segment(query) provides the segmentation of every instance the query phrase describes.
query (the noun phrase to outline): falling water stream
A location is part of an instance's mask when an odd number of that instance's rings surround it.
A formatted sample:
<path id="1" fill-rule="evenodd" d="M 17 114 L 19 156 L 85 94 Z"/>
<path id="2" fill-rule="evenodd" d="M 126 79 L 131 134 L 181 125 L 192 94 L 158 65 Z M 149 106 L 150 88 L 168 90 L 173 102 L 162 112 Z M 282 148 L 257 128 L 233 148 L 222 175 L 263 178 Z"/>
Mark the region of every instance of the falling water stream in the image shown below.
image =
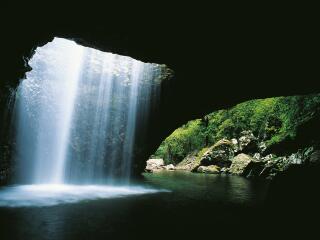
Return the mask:
<path id="1" fill-rule="evenodd" d="M 32 70 L 26 73 L 26 77 L 20 84 L 17 90 L 15 103 L 16 137 L 16 160 L 18 167 L 17 179 L 20 185 L 8 191 L 15 194 L 6 195 L 8 201 L 14 196 L 25 196 L 29 193 L 40 198 L 52 197 L 53 192 L 55 197 L 73 195 L 68 199 L 83 199 L 89 196 L 106 197 L 130 194 L 137 194 L 153 192 L 149 189 L 139 188 L 134 188 L 126 186 L 114 187 L 118 183 L 129 183 L 136 140 L 144 137 L 139 131 L 139 126 L 145 127 L 147 123 L 151 105 L 159 95 L 159 88 L 162 77 L 167 69 L 164 65 L 160 65 L 141 62 L 129 57 L 108 53 L 79 45 L 72 41 L 60 38 L 55 38 L 52 42 L 37 48 L 29 63 Z M 20 190 L 23 194 L 16 194 Z M 35 195 L 35 191 L 42 194 Z"/>

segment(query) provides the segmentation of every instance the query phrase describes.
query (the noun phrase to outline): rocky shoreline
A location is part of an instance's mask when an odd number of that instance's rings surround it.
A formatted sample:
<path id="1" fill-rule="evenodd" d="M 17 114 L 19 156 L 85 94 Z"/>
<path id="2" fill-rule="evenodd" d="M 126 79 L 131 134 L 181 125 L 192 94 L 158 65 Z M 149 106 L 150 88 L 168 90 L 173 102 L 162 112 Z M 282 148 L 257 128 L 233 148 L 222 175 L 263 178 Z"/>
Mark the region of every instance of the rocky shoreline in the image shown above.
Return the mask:
<path id="1" fill-rule="evenodd" d="M 148 159 L 145 172 L 172 171 L 178 170 L 209 174 L 229 174 L 243 176 L 249 178 L 263 178 L 271 180 L 276 176 L 287 171 L 288 170 L 293 167 L 302 167 L 312 165 L 320 165 L 320 150 L 316 145 L 300 149 L 296 152 L 286 155 L 278 156 L 269 152 L 264 141 L 259 141 L 250 130 L 241 132 L 239 139 L 234 138 L 229 140 L 225 138 L 220 140 L 210 147 L 197 151 L 191 153 L 175 166 L 173 164 L 165 165 L 163 159 Z"/>

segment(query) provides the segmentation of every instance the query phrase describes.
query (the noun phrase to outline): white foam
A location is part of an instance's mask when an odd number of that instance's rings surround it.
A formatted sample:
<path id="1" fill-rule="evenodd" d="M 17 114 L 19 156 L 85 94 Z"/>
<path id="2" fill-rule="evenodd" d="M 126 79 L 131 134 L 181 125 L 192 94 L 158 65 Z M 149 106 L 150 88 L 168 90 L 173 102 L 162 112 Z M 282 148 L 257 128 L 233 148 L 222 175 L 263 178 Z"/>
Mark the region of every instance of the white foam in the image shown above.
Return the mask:
<path id="1" fill-rule="evenodd" d="M 34 185 L 19 185 L 0 188 L 0 207 L 36 207 L 51 206 L 68 203 L 76 203 L 82 201 L 86 201 L 100 199 L 105 199 L 125 197 L 134 195 L 149 194 L 166 191 L 167 190 L 160 190 L 136 186 L 122 186 L 100 185 L 57 185 L 38 184 Z"/>

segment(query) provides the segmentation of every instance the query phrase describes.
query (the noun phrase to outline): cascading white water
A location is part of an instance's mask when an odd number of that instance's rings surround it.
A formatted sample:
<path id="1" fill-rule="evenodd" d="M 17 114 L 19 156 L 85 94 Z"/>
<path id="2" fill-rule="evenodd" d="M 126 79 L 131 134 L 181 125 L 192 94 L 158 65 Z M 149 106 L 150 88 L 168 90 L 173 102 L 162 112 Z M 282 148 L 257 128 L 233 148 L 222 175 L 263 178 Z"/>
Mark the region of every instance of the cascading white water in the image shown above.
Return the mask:
<path id="1" fill-rule="evenodd" d="M 146 128 L 150 111 L 155 111 L 153 104 L 157 100 L 160 83 L 171 74 L 167 66 L 140 62 L 132 58 L 104 52 L 81 46 L 72 41 L 55 37 L 52 42 L 37 48 L 29 63 L 32 69 L 18 87 L 15 98 L 14 114 L 16 135 L 15 140 L 15 158 L 17 165 L 18 178 L 17 183 L 24 184 L 0 188 L 0 206 L 16 207 L 25 206 L 49 206 L 64 203 L 73 203 L 82 200 L 122 197 L 130 195 L 154 193 L 162 190 L 157 190 L 139 186 L 119 186 L 119 182 L 127 184 L 130 177 L 132 160 L 136 142 L 143 143 L 143 138 Z"/>
<path id="2" fill-rule="evenodd" d="M 18 120 L 17 139 L 17 148 L 19 161 L 23 162 L 21 170 L 27 181 L 34 183 L 62 183 L 64 180 L 64 171 L 68 141 L 78 85 L 85 52 L 83 47 L 79 46 L 73 42 L 60 39 L 56 39 L 55 41 L 37 49 L 29 64 L 32 68 L 32 71 L 26 73 L 26 79 L 22 81 L 17 93 L 17 109 Z"/>
<path id="3" fill-rule="evenodd" d="M 159 89 L 159 81 L 166 70 L 166 66 L 141 62 L 131 58 L 104 52 L 81 46 L 72 41 L 56 37 L 52 42 L 36 49 L 35 53 L 29 63 L 33 71 L 28 72 L 18 88 L 15 107 L 17 122 L 17 161 L 19 165 L 20 181 L 24 183 L 45 184 L 79 183 L 84 184 L 101 183 L 107 180 L 122 179 L 126 180 L 130 178 L 131 163 L 134 152 L 135 139 L 143 137 L 137 133 L 137 126 L 142 126 L 146 124 L 149 111 L 151 98 L 156 96 Z"/>

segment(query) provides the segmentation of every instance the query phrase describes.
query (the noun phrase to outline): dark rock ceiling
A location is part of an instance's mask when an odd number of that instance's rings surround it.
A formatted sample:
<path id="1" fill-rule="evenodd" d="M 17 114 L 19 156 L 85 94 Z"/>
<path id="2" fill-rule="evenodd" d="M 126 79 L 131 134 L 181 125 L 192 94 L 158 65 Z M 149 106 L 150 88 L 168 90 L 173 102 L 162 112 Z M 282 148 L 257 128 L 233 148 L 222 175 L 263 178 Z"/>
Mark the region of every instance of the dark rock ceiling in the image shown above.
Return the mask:
<path id="1" fill-rule="evenodd" d="M 288 6 L 257 7 L 240 5 L 218 6 L 211 5 L 205 6 L 182 5 L 174 6 L 158 1 L 151 2 L 143 8 L 137 5 L 121 3 L 116 7 L 106 2 L 102 5 L 97 5 L 90 1 L 76 4 L 59 3 L 54 1 L 34 4 L 29 1 L 22 3 L 12 1 L 2 6 L 0 15 L 1 81 L 0 91 L 2 98 L 6 96 L 8 87 L 16 86 L 26 70 L 23 59 L 31 56 L 32 49 L 49 41 L 55 36 L 74 39 L 81 44 L 116 53 L 130 56 L 143 61 L 166 64 L 175 71 L 175 79 L 163 89 L 163 104 L 159 121 L 158 136 L 154 146 L 173 129 L 186 121 L 217 109 L 227 107 L 247 99 L 320 92 L 318 53 L 319 42 L 315 16 L 294 11 Z"/>

